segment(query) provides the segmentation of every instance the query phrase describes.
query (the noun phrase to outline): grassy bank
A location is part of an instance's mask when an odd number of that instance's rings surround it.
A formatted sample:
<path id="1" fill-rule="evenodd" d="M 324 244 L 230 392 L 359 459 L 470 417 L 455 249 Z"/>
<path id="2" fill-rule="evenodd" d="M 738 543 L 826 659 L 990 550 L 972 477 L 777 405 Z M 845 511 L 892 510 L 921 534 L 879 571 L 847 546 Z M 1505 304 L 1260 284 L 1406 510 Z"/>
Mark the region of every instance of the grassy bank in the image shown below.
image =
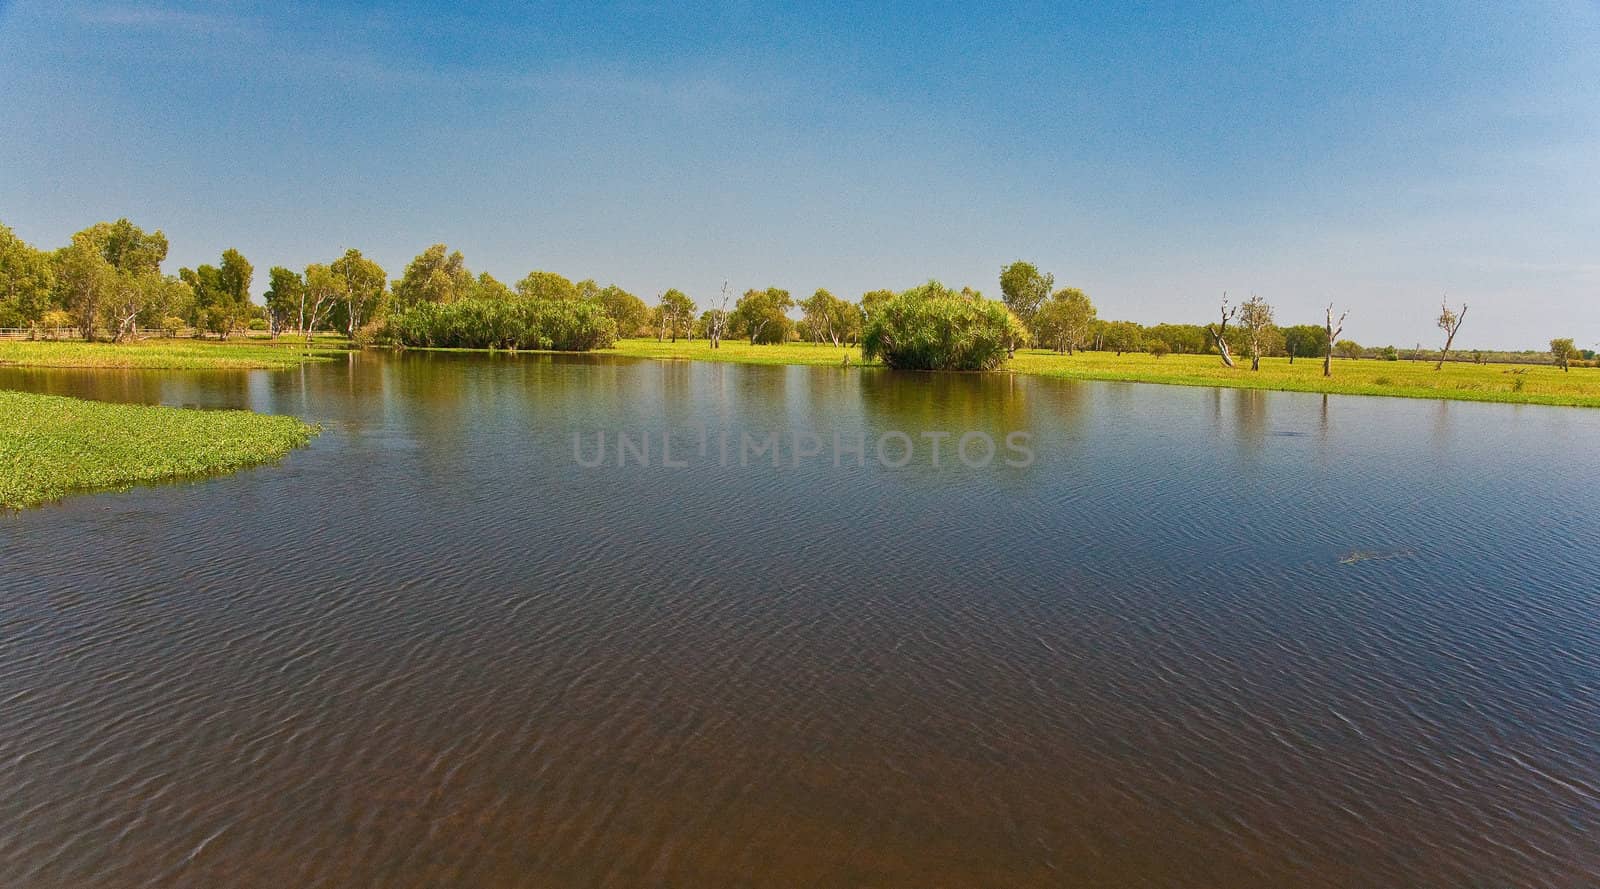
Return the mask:
<path id="1" fill-rule="evenodd" d="M 1427 362 L 1334 359 L 1333 377 L 1321 376 L 1321 361 L 1301 359 L 1292 364 L 1285 358 L 1263 359 L 1261 371 L 1250 371 L 1247 358 L 1235 370 L 1223 366 L 1217 356 L 1173 355 L 1157 358 L 1141 353 L 1088 352 L 1067 356 L 1044 350 L 1023 350 L 1004 369 L 1010 372 L 1062 378 L 1326 393 L 1447 399 L 1510 403 L 1600 407 L 1600 369 L 1576 368 L 1569 373 L 1552 366 L 1448 363 L 1438 372 Z M 606 352 L 646 358 L 707 360 L 759 364 L 842 365 L 847 357 L 851 365 L 861 364 L 860 350 L 802 343 L 755 347 L 744 341 L 725 341 L 719 350 L 711 350 L 704 340 L 659 343 L 652 339 L 627 339 Z"/>
<path id="2" fill-rule="evenodd" d="M 124 487 L 136 483 L 228 472 L 271 461 L 308 442 L 317 431 L 293 417 L 261 415 L 245 411 L 205 411 L 141 405 L 115 404 L 0 390 L 0 507 L 17 508 L 39 504 L 74 492 Z"/>
<path id="3" fill-rule="evenodd" d="M 74 341 L 0 341 L 0 366 L 159 369 L 282 369 L 294 367 L 307 360 L 324 360 L 338 350 L 325 342 L 306 348 L 303 340 L 286 339 L 276 342 L 229 342 L 183 339 L 152 340 L 117 344 Z"/>

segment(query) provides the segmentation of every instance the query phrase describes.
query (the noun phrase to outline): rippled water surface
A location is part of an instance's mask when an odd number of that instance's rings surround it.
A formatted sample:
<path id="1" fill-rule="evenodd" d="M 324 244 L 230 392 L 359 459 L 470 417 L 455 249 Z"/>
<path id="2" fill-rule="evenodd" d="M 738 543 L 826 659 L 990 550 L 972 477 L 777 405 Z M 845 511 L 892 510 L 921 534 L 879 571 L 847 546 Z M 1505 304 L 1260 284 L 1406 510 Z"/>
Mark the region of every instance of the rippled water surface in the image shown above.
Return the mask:
<path id="1" fill-rule="evenodd" d="M 99 398 L 293 413 L 324 424 L 323 436 L 279 465 L 221 478 L 82 497 L 0 518 L 0 887 L 569 886 L 1594 886 L 1600 878 L 1600 411 L 818 368 L 748 367 L 580 358 L 368 355 L 291 372 L 182 374 L 0 370 L 0 386 Z M 885 430 L 1030 431 L 1037 458 L 1031 467 L 931 465 L 925 453 L 902 469 L 813 457 L 799 466 L 689 458 L 685 468 L 577 465 L 571 433 L 675 430 L 683 443 L 700 424 L 717 433 L 813 431 L 875 440 Z"/>

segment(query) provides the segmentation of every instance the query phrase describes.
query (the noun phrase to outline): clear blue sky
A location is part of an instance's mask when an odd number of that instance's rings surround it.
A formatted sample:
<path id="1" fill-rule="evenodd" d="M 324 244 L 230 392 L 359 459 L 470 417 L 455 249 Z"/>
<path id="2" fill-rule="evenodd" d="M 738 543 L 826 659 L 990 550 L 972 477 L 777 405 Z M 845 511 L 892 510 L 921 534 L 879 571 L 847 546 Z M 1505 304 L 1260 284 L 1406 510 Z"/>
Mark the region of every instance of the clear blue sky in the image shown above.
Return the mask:
<path id="1" fill-rule="evenodd" d="M 771 5 L 737 3 L 693 9 L 594 4 L 468 12 L 451 3 L 386 4 L 0 2 L 0 219 L 39 246 L 56 246 L 90 222 L 126 215 L 171 237 L 170 271 L 239 247 L 256 265 L 258 293 L 271 265 L 305 266 L 357 245 L 396 275 L 423 246 L 442 240 L 508 283 L 535 267 L 617 283 L 648 299 L 674 285 L 704 302 L 722 283 L 846 294 L 935 278 L 997 294 L 1000 266 L 1021 257 L 1090 292 L 1105 318 L 1207 320 L 1221 292 L 1259 293 L 1278 306 L 1281 324 L 1315 320 L 1329 299 L 1352 310 L 1346 333 L 1366 344 L 1432 342 L 1440 295 L 1472 305 L 1461 338 L 1470 346 L 1541 347 L 1556 334 L 1600 343 L 1600 3 L 1189 6 Z"/>

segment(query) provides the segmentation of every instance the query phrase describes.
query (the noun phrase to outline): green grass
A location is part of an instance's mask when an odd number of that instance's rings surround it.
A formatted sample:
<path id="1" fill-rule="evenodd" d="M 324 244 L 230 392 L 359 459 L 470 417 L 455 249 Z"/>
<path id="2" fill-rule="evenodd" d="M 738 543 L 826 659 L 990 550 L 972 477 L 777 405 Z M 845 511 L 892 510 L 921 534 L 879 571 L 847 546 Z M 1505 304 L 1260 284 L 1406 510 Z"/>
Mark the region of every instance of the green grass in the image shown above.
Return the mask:
<path id="1" fill-rule="evenodd" d="M 1158 358 L 1142 353 L 1087 352 L 1068 356 L 1045 350 L 1022 350 L 1000 371 L 1060 378 L 1289 391 L 1591 407 L 1600 407 L 1600 369 L 1578 367 L 1567 373 L 1554 366 L 1450 363 L 1437 372 L 1429 362 L 1334 359 L 1332 377 L 1323 378 L 1321 360 L 1300 359 L 1291 365 L 1286 358 L 1263 359 L 1261 371 L 1250 371 L 1248 359 L 1240 359 L 1238 368 L 1225 368 L 1217 356 L 1173 355 Z M 861 364 L 860 350 L 804 343 L 752 347 L 747 341 L 725 340 L 719 350 L 711 350 L 704 340 L 659 343 L 652 339 L 625 339 L 605 353 L 668 360 L 704 360 L 771 365 L 791 364 L 822 365 Z"/>
<path id="2" fill-rule="evenodd" d="M 54 500 L 73 492 L 127 487 L 131 484 L 229 472 L 275 460 L 307 442 L 318 431 L 293 417 L 265 415 L 244 411 L 205 411 L 155 406 L 116 404 L 0 390 L 0 507 L 15 509 Z"/>
<path id="3" fill-rule="evenodd" d="M 159 369 L 288 369 L 310 360 L 325 360 L 338 349 L 335 344 L 322 340 L 308 350 L 302 339 L 285 337 L 277 342 L 227 342 L 184 339 L 154 340 L 115 344 L 102 342 L 60 341 L 0 341 L 0 366 Z"/>

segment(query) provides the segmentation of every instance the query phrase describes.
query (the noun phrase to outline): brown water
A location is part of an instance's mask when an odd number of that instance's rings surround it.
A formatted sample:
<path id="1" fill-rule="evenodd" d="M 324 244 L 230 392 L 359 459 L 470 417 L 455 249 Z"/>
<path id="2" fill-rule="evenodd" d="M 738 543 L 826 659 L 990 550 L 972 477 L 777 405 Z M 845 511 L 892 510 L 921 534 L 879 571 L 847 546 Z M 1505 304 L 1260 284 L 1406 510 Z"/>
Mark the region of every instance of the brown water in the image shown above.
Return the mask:
<path id="1" fill-rule="evenodd" d="M 103 398 L 292 412 L 325 424 L 323 436 L 279 465 L 224 478 L 95 495 L 0 518 L 0 887 L 563 886 L 1592 886 L 1600 883 L 1600 465 L 1600 411 L 816 368 L 741 367 L 581 358 L 370 355 L 293 372 L 238 374 L 0 371 L 0 386 Z M 572 457 L 571 432 L 688 429 L 908 433 L 1031 430 L 1037 462 L 1025 467 L 808 461 L 582 468 Z"/>

